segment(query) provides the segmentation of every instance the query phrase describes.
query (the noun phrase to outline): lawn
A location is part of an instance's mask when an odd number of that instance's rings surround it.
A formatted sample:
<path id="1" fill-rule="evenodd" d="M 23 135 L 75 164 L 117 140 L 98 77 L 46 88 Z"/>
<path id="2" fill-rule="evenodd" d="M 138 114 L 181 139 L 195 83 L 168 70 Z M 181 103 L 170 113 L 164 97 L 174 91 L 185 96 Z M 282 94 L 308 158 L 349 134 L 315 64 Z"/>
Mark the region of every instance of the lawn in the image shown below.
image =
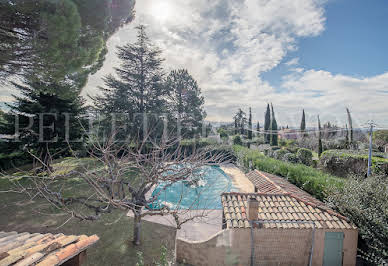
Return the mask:
<path id="1" fill-rule="evenodd" d="M 145 265 L 150 265 L 159 260 L 161 247 L 165 246 L 169 252 L 168 257 L 171 259 L 173 255 L 175 243 L 175 229 L 143 221 L 142 226 L 142 243 L 139 247 L 132 244 L 133 220 L 126 216 L 126 212 L 119 210 L 103 215 L 98 221 L 80 221 L 74 218 L 68 221 L 69 216 L 62 213 L 55 209 L 43 199 L 35 198 L 31 201 L 26 195 L 14 193 L 0 193 L 0 231 L 37 232 L 44 233 L 48 232 L 80 235 L 81 234 L 91 235 L 96 234 L 100 237 L 100 241 L 93 247 L 88 250 L 88 260 L 87 265 L 135 265 L 137 261 L 137 252 L 141 251 L 143 253 Z M 78 177 L 69 175 L 70 177 L 62 178 L 57 185 L 63 185 L 67 188 L 67 193 L 74 195 L 82 194 L 87 187 Z M 66 159 L 55 164 L 56 173 L 63 175 L 70 172 L 83 163 L 91 163 L 85 160 Z M 0 183 L 0 190 L 6 189 L 9 184 L 4 176 Z M 19 173 L 14 173 L 13 177 L 21 174 Z"/>

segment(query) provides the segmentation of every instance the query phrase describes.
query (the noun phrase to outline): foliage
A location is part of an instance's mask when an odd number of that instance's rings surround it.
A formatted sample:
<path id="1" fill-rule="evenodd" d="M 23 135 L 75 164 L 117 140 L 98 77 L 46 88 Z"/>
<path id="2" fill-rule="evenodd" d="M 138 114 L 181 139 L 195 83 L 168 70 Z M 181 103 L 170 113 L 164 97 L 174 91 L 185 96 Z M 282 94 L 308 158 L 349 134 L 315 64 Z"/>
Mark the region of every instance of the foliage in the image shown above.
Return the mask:
<path id="1" fill-rule="evenodd" d="M 202 122 L 206 115 L 203 105 L 204 103 L 204 98 L 201 94 L 201 90 L 192 76 L 184 68 L 179 70 L 174 70 L 168 75 L 165 86 L 168 92 L 168 105 L 169 113 L 172 117 L 173 121 L 180 124 L 182 128 L 181 134 L 186 137 L 194 137 L 194 133 L 200 133 Z"/>
<path id="2" fill-rule="evenodd" d="M 285 154 L 290 153 L 285 149 L 277 149 L 279 150 L 275 150 L 273 154 L 275 159 L 282 160 L 283 160 L 283 159 L 285 155 Z"/>
<path id="3" fill-rule="evenodd" d="M 240 163 L 247 168 L 249 167 L 249 162 L 252 161 L 252 165 L 257 169 L 262 171 L 281 176 L 285 178 L 292 183 L 313 195 L 320 200 L 324 200 L 328 192 L 331 187 L 342 187 L 345 180 L 343 179 L 332 176 L 321 171 L 304 165 L 285 162 L 268 157 L 257 151 L 250 150 L 240 146 L 234 146 L 234 149 Z"/>
<path id="4" fill-rule="evenodd" d="M 125 137 L 130 133 L 137 134 L 139 128 L 143 128 L 144 120 L 143 114 L 161 114 L 166 108 L 166 104 L 165 99 L 167 95 L 167 91 L 163 83 L 163 76 L 161 50 L 152 43 L 146 33 L 145 25 L 140 25 L 136 27 L 138 33 L 136 43 L 129 43 L 118 48 L 118 56 L 121 61 L 121 66 L 115 69 L 117 76 L 109 75 L 105 77 L 105 84 L 107 88 L 101 88 L 105 95 L 95 97 L 94 103 L 98 112 L 106 115 L 106 126 L 110 125 L 112 117 L 111 113 L 118 113 L 123 115 L 117 123 L 122 126 L 128 126 L 128 129 L 122 133 Z M 161 118 L 150 115 L 147 119 L 149 123 L 154 124 Z"/>
<path id="5" fill-rule="evenodd" d="M 16 97 L 16 104 L 10 105 L 11 111 L 5 115 L 6 123 L 0 124 L 2 131 L 8 134 L 16 136 L 15 143 L 22 148 L 26 149 L 37 157 L 41 163 L 49 168 L 51 159 L 48 157 L 71 154 L 72 150 L 78 148 L 83 144 L 78 141 L 83 137 L 84 132 L 82 116 L 85 114 L 84 103 L 83 99 L 75 93 L 72 98 L 63 98 L 53 93 L 47 92 L 46 88 L 53 88 L 58 91 L 68 90 L 74 92 L 75 88 L 63 83 L 52 84 L 43 82 L 28 81 L 25 85 L 14 84 L 22 96 Z M 14 126 L 18 124 L 18 129 Z"/>
<path id="6" fill-rule="evenodd" d="M 237 135 L 233 137 L 233 144 L 236 145 L 242 145 L 243 144 L 242 141 L 241 137 L 238 135 Z"/>
<path id="7" fill-rule="evenodd" d="M 326 171 L 332 174 L 343 177 L 354 175 L 357 176 L 363 176 L 367 173 L 367 169 L 368 155 L 360 152 L 352 152 L 348 150 L 328 150 L 321 155 L 320 162 L 321 167 Z M 379 158 L 377 157 L 372 157 L 372 173 L 376 175 L 388 175 L 388 159 Z"/>
<path id="8" fill-rule="evenodd" d="M 296 155 L 297 157 L 299 162 L 308 166 L 310 166 L 312 165 L 312 161 L 313 155 L 311 150 L 303 148 L 299 148 Z"/>
<path id="9" fill-rule="evenodd" d="M 271 105 L 267 104 L 267 108 L 265 114 L 264 131 L 265 132 L 264 135 L 265 143 L 269 144 L 270 143 L 271 135 L 269 134 L 268 133 L 270 129 L 271 123 L 271 113 L 270 106 Z"/>
<path id="10" fill-rule="evenodd" d="M 364 258 L 371 263 L 377 265 L 383 265 L 384 261 L 388 263 L 388 228 L 387 224 L 388 218 L 388 203 L 387 199 L 388 191 L 388 179 L 385 177 L 372 176 L 365 179 L 350 178 L 342 188 L 335 188 L 330 194 L 328 198 L 328 202 L 351 220 L 358 227 L 362 242 L 360 248 Z"/>
<path id="11" fill-rule="evenodd" d="M 12 169 L 10 168 L 21 166 L 31 162 L 31 157 L 23 152 L 19 151 L 16 151 L 9 154 L 1 153 L 0 154 L 0 170 L 4 171 L 5 170 Z"/>
<path id="12" fill-rule="evenodd" d="M 305 113 L 304 109 L 303 108 L 302 117 L 301 124 L 300 128 L 303 135 L 304 136 L 306 136 L 306 132 L 305 134 L 306 128 Z"/>
<path id="13" fill-rule="evenodd" d="M 236 134 L 237 134 L 237 130 L 240 129 L 240 134 L 243 135 L 245 134 L 245 125 L 247 121 L 246 117 L 246 113 L 240 108 L 239 109 L 235 115 L 234 117 L 235 125 Z"/>
<path id="14" fill-rule="evenodd" d="M 223 128 L 218 128 L 217 131 L 220 135 L 221 138 L 227 138 L 228 136 L 228 132 Z"/>
<path id="15" fill-rule="evenodd" d="M 116 6 L 111 5 L 109 0 L 65 0 L 61 1 L 39 0 L 22 1 L 14 0 L 0 1 L 0 15 L 1 19 L 0 26 L 0 49 L 2 53 L 2 59 L 0 63 L 0 76 L 5 77 L 17 75 L 25 77 L 31 74 L 38 75 L 45 78 L 49 77 L 54 79 L 53 82 L 57 82 L 66 78 L 71 79 L 81 87 L 85 84 L 89 73 L 93 73 L 102 66 L 107 51 L 106 46 L 106 41 L 120 26 L 131 21 L 134 17 L 134 10 L 135 0 L 116 0 Z M 76 72 L 84 74 L 75 78 L 71 75 Z M 93 10 L 93 16 L 90 15 L 90 10 Z"/>
<path id="16" fill-rule="evenodd" d="M 373 141 L 376 146 L 382 151 L 384 151 L 384 145 L 387 145 L 388 143 L 388 130 L 378 130 L 373 133 Z"/>
<path id="17" fill-rule="evenodd" d="M 285 154 L 284 155 L 282 159 L 283 161 L 291 163 L 298 163 L 298 159 L 296 155 L 292 153 L 289 152 Z"/>
<path id="18" fill-rule="evenodd" d="M 352 147 L 354 142 L 353 133 L 353 126 L 351 114 L 349 109 L 347 107 L 346 109 L 348 120 L 349 127 L 350 133 L 349 143 L 350 147 Z"/>
<path id="19" fill-rule="evenodd" d="M 277 146 L 278 144 L 278 133 L 277 135 L 278 129 L 277 123 L 274 112 L 273 106 L 271 103 L 271 127 L 270 125 L 271 131 L 271 146 Z"/>
<path id="20" fill-rule="evenodd" d="M 248 127 L 248 139 L 252 140 L 252 129 L 253 131 L 252 122 L 252 115 L 251 108 L 249 108 L 249 112 Z"/>
<path id="21" fill-rule="evenodd" d="M 322 139 L 322 135 L 321 130 L 322 130 L 319 116 L 318 117 L 318 157 L 320 157 L 323 151 Z"/>

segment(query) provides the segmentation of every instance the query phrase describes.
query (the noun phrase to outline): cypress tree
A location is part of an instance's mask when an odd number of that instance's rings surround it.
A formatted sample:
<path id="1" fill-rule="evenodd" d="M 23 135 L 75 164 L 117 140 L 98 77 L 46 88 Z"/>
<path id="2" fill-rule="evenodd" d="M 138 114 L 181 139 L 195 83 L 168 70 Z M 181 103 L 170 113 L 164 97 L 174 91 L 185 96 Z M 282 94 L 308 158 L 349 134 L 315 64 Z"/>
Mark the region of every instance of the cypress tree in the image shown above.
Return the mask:
<path id="1" fill-rule="evenodd" d="M 349 126 L 350 135 L 349 144 L 351 148 L 353 144 L 353 132 L 352 119 L 350 111 L 348 108 L 346 108 L 348 120 Z"/>
<path id="2" fill-rule="evenodd" d="M 305 117 L 305 113 L 304 108 L 302 114 L 301 127 L 300 125 L 301 134 L 304 138 L 306 135 L 305 130 L 306 132 L 306 126 Z"/>
<path id="3" fill-rule="evenodd" d="M 256 129 L 257 131 L 257 137 L 260 137 L 260 124 L 258 120 Z"/>
<path id="4" fill-rule="evenodd" d="M 267 108 L 265 113 L 264 130 L 264 137 L 265 143 L 269 144 L 270 143 L 271 135 L 269 133 L 271 121 L 271 113 L 269 104 L 267 104 Z"/>
<path id="5" fill-rule="evenodd" d="M 249 113 L 248 128 L 248 139 L 252 139 L 252 132 L 253 128 L 252 127 L 252 117 L 251 108 L 249 108 Z"/>
<path id="6" fill-rule="evenodd" d="M 271 117 L 272 115 L 271 124 L 271 135 L 270 133 L 271 139 L 271 145 L 273 146 L 277 146 L 278 144 L 278 138 L 277 131 L 278 129 L 276 120 L 273 107 L 271 102 Z"/>
<path id="7" fill-rule="evenodd" d="M 323 151 L 322 141 L 321 136 L 321 125 L 319 115 L 318 116 L 318 156 L 320 157 Z"/>

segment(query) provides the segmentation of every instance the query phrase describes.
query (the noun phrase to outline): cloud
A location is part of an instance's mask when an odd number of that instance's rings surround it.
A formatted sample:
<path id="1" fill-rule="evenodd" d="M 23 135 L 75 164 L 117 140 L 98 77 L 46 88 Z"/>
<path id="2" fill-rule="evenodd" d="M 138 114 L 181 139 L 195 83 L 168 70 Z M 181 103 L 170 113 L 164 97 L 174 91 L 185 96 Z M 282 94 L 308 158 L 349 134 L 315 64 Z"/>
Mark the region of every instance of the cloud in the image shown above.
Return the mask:
<path id="1" fill-rule="evenodd" d="M 95 75 L 91 77 L 83 95 L 98 93 L 97 86 L 102 84 L 101 77 L 113 71 L 113 67 L 120 65 L 115 53 L 115 46 L 134 41 L 136 34 L 133 27 L 140 23 L 147 24 L 150 38 L 163 50 L 166 72 L 178 68 L 186 68 L 198 80 L 206 100 L 205 107 L 210 121 L 229 121 L 239 107 L 247 109 L 251 106 L 255 120 L 263 120 L 266 103 L 273 101 L 279 124 L 299 125 L 302 107 L 306 109 L 309 124 L 315 125 L 316 115 L 321 114 L 322 121 L 329 120 L 342 124 L 346 118 L 344 111 L 345 106 L 349 106 L 357 118 L 361 120 L 367 118 L 372 114 L 386 116 L 384 100 L 388 95 L 387 74 L 368 78 L 355 78 L 312 69 L 307 70 L 299 66 L 299 58 L 294 58 L 285 63 L 289 68 L 289 74 L 279 78 L 281 86 L 275 89 L 266 81 L 261 78 L 261 74 L 272 69 L 281 63 L 288 53 L 297 49 L 297 40 L 302 37 L 313 37 L 319 35 L 325 28 L 324 1 L 312 0 L 193 0 L 164 0 L 162 6 L 155 6 L 155 0 L 137 1 L 135 22 L 119 31 L 108 43 L 109 53 L 103 68 Z"/>
<path id="2" fill-rule="evenodd" d="M 153 0 L 143 0 L 137 2 L 136 11 L 137 16 L 134 24 L 142 23 L 147 25 L 150 38 L 164 51 L 163 55 L 166 59 L 165 66 L 167 70 L 178 68 L 186 68 L 198 81 L 206 98 L 206 108 L 208 112 L 208 118 L 212 120 L 229 120 L 237 107 L 252 106 L 254 111 L 261 114 L 266 102 L 271 100 L 274 90 L 269 84 L 261 79 L 260 74 L 273 68 L 279 64 L 288 52 L 296 49 L 296 41 L 297 37 L 316 36 L 324 30 L 324 11 L 322 2 L 314 0 L 287 0 L 283 1 L 269 0 L 216 0 L 212 1 L 202 0 L 165 0 L 162 10 L 155 9 Z M 96 93 L 96 87 L 101 81 L 101 76 L 113 71 L 113 66 L 118 63 L 114 59 L 114 45 L 134 40 L 133 24 L 120 31 L 109 43 L 110 52 L 102 70 L 92 77 L 84 93 Z M 169 16 L 157 12 L 168 12 Z"/>

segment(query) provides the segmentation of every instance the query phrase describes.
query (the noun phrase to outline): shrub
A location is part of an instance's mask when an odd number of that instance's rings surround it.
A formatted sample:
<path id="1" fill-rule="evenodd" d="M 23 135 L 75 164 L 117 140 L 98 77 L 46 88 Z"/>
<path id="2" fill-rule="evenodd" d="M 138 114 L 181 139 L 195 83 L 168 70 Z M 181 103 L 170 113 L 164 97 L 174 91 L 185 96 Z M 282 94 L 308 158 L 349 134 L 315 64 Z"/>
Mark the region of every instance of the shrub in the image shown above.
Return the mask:
<path id="1" fill-rule="evenodd" d="M 308 166 L 310 166 L 312 165 L 312 161 L 313 155 L 311 150 L 303 148 L 299 148 L 296 155 L 297 157 L 299 162 Z"/>
<path id="2" fill-rule="evenodd" d="M 242 141 L 241 137 L 238 135 L 234 137 L 233 140 L 233 144 L 236 145 L 242 145 L 243 144 Z"/>
<path id="3" fill-rule="evenodd" d="M 253 167 L 262 171 L 281 176 L 287 179 L 292 183 L 313 195 L 317 198 L 323 200 L 326 195 L 326 191 L 331 187 L 341 187 L 345 180 L 343 179 L 332 176 L 321 171 L 304 165 L 288 163 L 268 157 L 257 151 L 252 150 L 239 146 L 233 146 L 234 149 L 239 162 L 243 166 L 248 170 L 250 161 Z"/>
<path id="4" fill-rule="evenodd" d="M 0 153 L 0 170 L 7 170 L 12 168 L 15 167 L 21 166 L 29 163 L 32 162 L 32 157 L 29 155 L 22 152 L 13 152 L 9 154 Z"/>
<path id="5" fill-rule="evenodd" d="M 320 166 L 327 172 L 334 175 L 345 177 L 353 175 L 358 176 L 365 176 L 367 172 L 368 162 L 368 155 L 350 151 L 346 150 L 329 150 L 322 153 L 320 160 Z M 388 175 L 388 160 L 386 159 L 376 157 L 372 157 L 372 172 L 376 175 Z"/>
<path id="6" fill-rule="evenodd" d="M 228 134 L 226 130 L 222 128 L 219 128 L 217 131 L 220 135 L 221 138 L 227 138 L 228 136 Z"/>
<path id="7" fill-rule="evenodd" d="M 298 163 L 298 159 L 296 155 L 292 153 L 286 153 L 283 157 L 283 161 L 291 163 Z"/>
<path id="8" fill-rule="evenodd" d="M 273 156 L 274 158 L 279 160 L 283 160 L 284 155 L 288 153 L 288 151 L 284 149 L 281 149 L 274 151 Z"/>
<path id="9" fill-rule="evenodd" d="M 388 262 L 388 228 L 387 224 L 388 218 L 388 203 L 387 199 L 388 191 L 388 179 L 383 177 L 370 177 L 366 179 L 360 179 L 350 178 L 342 188 L 337 188 L 333 189 L 328 197 L 328 203 L 350 219 L 358 227 L 361 238 L 361 244 L 360 248 L 364 258 L 373 264 L 379 265 L 383 265 Z"/>

